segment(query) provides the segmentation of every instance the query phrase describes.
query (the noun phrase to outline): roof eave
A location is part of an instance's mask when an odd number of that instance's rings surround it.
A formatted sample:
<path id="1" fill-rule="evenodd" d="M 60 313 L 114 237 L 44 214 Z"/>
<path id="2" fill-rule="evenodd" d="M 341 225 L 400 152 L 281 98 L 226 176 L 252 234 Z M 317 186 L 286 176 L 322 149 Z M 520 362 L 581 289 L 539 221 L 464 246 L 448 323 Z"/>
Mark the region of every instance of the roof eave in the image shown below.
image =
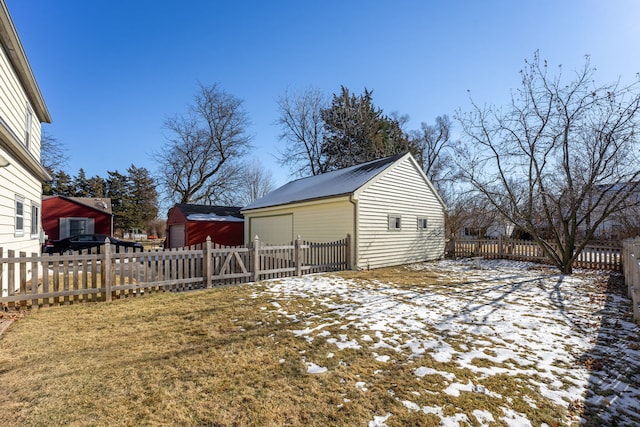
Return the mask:
<path id="1" fill-rule="evenodd" d="M 10 61 L 15 70 L 20 81 L 40 122 L 45 123 L 51 123 L 52 120 L 45 102 L 33 73 L 21 42 L 6 5 L 4 1 L 0 3 L 0 42 L 5 50 Z"/>
<path id="2" fill-rule="evenodd" d="M 254 211 L 258 210 L 275 208 L 284 206 L 300 204 L 312 203 L 320 201 L 343 197 L 347 197 L 352 196 L 355 192 L 347 192 L 343 193 L 312 198 L 308 198 L 286 202 L 267 205 L 263 205 L 255 207 L 248 208 L 244 208 L 239 211 L 243 214 L 246 212 Z"/>

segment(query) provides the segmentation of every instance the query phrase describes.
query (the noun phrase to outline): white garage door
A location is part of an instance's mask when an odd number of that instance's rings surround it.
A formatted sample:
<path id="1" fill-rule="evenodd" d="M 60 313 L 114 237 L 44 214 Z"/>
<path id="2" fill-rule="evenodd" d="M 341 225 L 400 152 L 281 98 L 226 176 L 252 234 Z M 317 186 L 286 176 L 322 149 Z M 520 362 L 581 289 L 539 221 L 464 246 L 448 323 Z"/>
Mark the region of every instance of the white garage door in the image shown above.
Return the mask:
<path id="1" fill-rule="evenodd" d="M 289 214 L 285 215 L 281 215 L 260 217 L 250 217 L 250 238 L 253 239 L 257 235 L 262 243 L 275 244 L 281 244 L 293 241 L 293 214 Z"/>
<path id="2" fill-rule="evenodd" d="M 176 224 L 170 226 L 169 234 L 170 239 L 169 244 L 170 242 L 170 248 L 181 248 L 185 246 L 185 224 Z"/>

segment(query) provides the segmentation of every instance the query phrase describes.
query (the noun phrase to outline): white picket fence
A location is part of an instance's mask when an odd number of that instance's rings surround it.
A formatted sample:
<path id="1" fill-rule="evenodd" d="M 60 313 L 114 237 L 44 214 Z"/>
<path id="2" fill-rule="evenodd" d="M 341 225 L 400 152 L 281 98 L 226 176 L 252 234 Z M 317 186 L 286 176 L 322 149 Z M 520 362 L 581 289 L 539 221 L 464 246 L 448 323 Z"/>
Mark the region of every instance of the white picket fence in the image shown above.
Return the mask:
<path id="1" fill-rule="evenodd" d="M 257 238 L 248 246 L 227 247 L 215 244 L 208 239 L 205 244 L 190 247 L 160 250 L 115 252 L 114 247 L 107 242 L 99 251 L 48 255 L 17 253 L 0 249 L 0 284 L 5 283 L 6 287 L 0 295 L 0 306 L 43 307 L 83 302 L 110 301 L 114 299 L 134 297 L 160 292 L 199 289 L 319 272 L 345 270 L 350 268 L 350 236 L 336 242 L 320 243 L 307 242 L 300 239 L 285 245 L 263 245 Z"/>

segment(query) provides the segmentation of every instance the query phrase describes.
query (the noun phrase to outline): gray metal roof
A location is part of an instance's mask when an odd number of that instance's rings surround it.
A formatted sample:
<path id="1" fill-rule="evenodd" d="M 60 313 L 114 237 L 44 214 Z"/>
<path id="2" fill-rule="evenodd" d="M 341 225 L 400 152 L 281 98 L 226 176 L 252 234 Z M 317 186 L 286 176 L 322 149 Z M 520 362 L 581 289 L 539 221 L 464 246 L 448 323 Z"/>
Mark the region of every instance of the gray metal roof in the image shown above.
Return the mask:
<path id="1" fill-rule="evenodd" d="M 206 216 L 212 217 L 216 216 L 221 218 L 226 217 L 244 218 L 240 212 L 240 207 L 228 206 L 204 205 L 191 204 L 177 203 L 174 207 L 180 210 L 184 216 L 188 218 L 192 216 L 203 220 Z"/>
<path id="2" fill-rule="evenodd" d="M 283 205 L 291 203 L 351 194 L 405 155 L 401 154 L 395 156 L 384 158 L 342 169 L 292 181 L 269 193 L 263 197 L 242 208 L 243 211 L 253 209 Z"/>

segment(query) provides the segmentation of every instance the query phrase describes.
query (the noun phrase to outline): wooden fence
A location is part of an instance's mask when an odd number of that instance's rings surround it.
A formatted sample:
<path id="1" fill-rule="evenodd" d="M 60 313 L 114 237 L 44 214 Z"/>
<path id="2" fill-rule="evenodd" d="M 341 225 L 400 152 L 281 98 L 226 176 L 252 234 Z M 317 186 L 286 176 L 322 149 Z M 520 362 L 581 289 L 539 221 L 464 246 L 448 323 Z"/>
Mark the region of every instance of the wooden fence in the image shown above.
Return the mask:
<path id="1" fill-rule="evenodd" d="M 247 247 L 226 247 L 214 244 L 209 239 L 202 245 L 186 248 L 136 252 L 114 252 L 114 247 L 106 242 L 100 253 L 85 251 L 60 255 L 18 254 L 0 249 L 0 284 L 4 284 L 0 299 L 0 305 L 38 308 L 84 302 L 110 301 L 114 299 L 140 296 L 158 292 L 192 290 L 318 272 L 350 269 L 350 235 L 344 239 L 329 243 L 314 243 L 297 240 L 287 245 L 263 245 L 257 238 Z"/>
<path id="2" fill-rule="evenodd" d="M 636 323 L 640 324 L 640 310 L 639 306 L 640 302 L 640 238 L 633 239 L 626 239 L 623 243 L 622 255 L 624 270 L 624 277 L 627 288 L 628 297 L 632 300 L 633 316 Z"/>
<path id="3" fill-rule="evenodd" d="M 532 241 L 499 238 L 497 239 L 450 239 L 446 253 L 450 257 L 482 257 L 488 259 L 507 259 L 538 262 L 548 262 L 547 258 L 538 244 Z M 620 271 L 622 266 L 621 245 L 594 244 L 586 246 L 573 264 L 573 268 L 598 269 L 605 270 Z"/>

